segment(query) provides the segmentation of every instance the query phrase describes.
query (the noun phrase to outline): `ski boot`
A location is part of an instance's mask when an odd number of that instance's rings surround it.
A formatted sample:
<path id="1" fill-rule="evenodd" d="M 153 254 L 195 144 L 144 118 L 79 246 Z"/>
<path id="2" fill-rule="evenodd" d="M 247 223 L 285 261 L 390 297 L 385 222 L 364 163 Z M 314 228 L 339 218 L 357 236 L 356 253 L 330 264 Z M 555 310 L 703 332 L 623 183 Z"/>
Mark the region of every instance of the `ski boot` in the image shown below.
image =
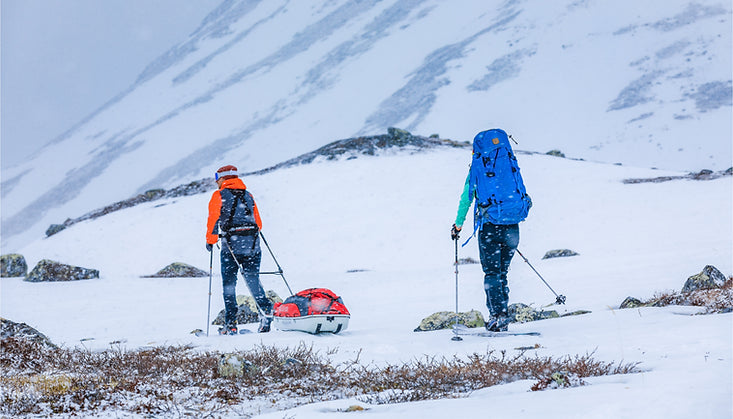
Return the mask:
<path id="1" fill-rule="evenodd" d="M 271 323 L 273 320 L 273 316 L 271 315 L 260 315 L 260 321 L 258 329 L 258 333 L 265 333 L 270 331 L 271 327 Z"/>
<path id="2" fill-rule="evenodd" d="M 238 329 L 236 325 L 226 325 L 218 329 L 219 334 L 222 335 L 237 335 L 238 333 Z"/>
<path id="3" fill-rule="evenodd" d="M 510 322 L 510 318 L 503 316 L 493 317 L 485 326 L 487 331 L 492 332 L 504 332 L 508 331 L 508 325 Z"/>

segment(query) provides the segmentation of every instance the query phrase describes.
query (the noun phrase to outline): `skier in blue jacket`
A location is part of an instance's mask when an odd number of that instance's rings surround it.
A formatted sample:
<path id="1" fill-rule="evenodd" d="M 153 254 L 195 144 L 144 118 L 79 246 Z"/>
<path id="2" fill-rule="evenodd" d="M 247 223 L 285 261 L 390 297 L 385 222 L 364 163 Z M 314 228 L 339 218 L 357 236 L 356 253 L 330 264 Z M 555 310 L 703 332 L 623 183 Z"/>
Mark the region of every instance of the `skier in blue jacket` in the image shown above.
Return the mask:
<path id="1" fill-rule="evenodd" d="M 490 317 L 486 327 L 489 331 L 506 331 L 509 323 L 508 308 L 509 290 L 507 280 L 507 275 L 512 258 L 519 244 L 519 229 L 518 222 L 524 220 L 532 204 L 531 200 L 524 190 L 523 182 L 506 134 L 502 129 L 492 129 L 478 134 L 474 139 L 472 164 L 465 182 L 456 218 L 451 230 L 452 239 L 457 240 L 472 202 L 476 200 L 474 217 L 478 231 L 479 252 L 484 275 L 484 286 Z"/>

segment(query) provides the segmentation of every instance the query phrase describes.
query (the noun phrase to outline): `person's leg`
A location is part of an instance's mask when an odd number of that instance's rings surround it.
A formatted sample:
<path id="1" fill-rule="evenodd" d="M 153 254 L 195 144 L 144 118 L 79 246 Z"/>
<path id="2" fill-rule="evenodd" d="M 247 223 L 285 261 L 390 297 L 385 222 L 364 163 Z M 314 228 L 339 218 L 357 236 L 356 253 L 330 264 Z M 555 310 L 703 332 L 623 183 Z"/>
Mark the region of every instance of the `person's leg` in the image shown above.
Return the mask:
<path id="1" fill-rule="evenodd" d="M 500 307 L 499 310 L 504 316 L 508 316 L 508 310 L 509 290 L 507 276 L 510 264 L 519 242 L 519 230 L 518 225 L 514 225 L 498 226 L 499 234 L 497 238 L 500 251 L 499 272 L 499 280 L 500 286 L 497 292 L 497 303 Z"/>
<path id="2" fill-rule="evenodd" d="M 257 252 L 251 255 L 237 256 L 241 266 L 248 289 L 258 305 L 263 312 L 268 315 L 272 313 L 272 303 L 267 297 L 259 278 L 259 273 L 261 258 L 261 252 Z"/>
<path id="3" fill-rule="evenodd" d="M 506 315 L 504 306 L 502 304 L 503 296 L 505 293 L 504 289 L 506 285 L 502 283 L 501 268 L 501 250 L 497 235 L 497 226 L 488 223 L 483 225 L 478 235 L 480 256 L 482 267 L 484 274 L 484 286 L 486 294 L 486 304 L 492 318 Z"/>
<path id="4" fill-rule="evenodd" d="M 269 332 L 271 325 L 273 304 L 267 297 L 259 278 L 259 270 L 261 258 L 261 252 L 255 252 L 254 254 L 241 257 L 240 261 L 246 282 L 249 290 L 261 311 L 260 316 L 260 323 L 258 329 L 259 333 Z"/>
<path id="5" fill-rule="evenodd" d="M 501 243 L 501 252 L 500 275 L 506 280 L 510 264 L 519 242 L 519 228 L 517 224 L 513 225 L 502 226 Z"/>
<path id="6" fill-rule="evenodd" d="M 223 296 L 225 307 L 225 326 L 236 326 L 237 322 L 238 307 L 236 299 L 236 285 L 238 269 L 237 263 L 232 257 L 228 249 L 224 247 L 221 252 L 221 268 L 223 291 Z"/>

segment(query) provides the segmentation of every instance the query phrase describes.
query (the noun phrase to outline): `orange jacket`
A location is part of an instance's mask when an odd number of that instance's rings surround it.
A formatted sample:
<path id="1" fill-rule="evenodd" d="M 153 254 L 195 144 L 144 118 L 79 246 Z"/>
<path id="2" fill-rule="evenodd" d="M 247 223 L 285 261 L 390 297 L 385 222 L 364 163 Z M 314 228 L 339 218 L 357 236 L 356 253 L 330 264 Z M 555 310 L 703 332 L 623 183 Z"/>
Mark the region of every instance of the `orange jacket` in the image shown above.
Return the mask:
<path id="1" fill-rule="evenodd" d="M 231 178 L 223 181 L 221 187 L 213 193 L 208 205 L 208 211 L 209 211 L 207 223 L 206 242 L 208 244 L 215 244 L 218 240 L 218 235 L 214 234 L 220 217 L 222 201 L 220 193 L 220 189 L 237 189 L 246 190 L 246 187 L 240 178 Z M 253 214 L 256 222 L 259 228 L 262 229 L 262 223 L 256 203 L 253 204 Z"/>

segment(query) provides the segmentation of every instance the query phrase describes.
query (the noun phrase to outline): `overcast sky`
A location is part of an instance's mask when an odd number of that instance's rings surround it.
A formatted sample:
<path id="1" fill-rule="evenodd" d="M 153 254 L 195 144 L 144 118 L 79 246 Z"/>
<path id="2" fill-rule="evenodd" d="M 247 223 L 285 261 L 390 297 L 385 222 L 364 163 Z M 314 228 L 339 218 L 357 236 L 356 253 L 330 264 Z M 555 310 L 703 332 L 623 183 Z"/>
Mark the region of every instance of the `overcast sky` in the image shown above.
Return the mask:
<path id="1" fill-rule="evenodd" d="M 148 63 L 174 45 L 184 40 L 222 0 L 0 0 L 0 98 L 0 145 L 1 163 L 3 167 L 27 156 L 65 131 L 131 84 Z"/>

